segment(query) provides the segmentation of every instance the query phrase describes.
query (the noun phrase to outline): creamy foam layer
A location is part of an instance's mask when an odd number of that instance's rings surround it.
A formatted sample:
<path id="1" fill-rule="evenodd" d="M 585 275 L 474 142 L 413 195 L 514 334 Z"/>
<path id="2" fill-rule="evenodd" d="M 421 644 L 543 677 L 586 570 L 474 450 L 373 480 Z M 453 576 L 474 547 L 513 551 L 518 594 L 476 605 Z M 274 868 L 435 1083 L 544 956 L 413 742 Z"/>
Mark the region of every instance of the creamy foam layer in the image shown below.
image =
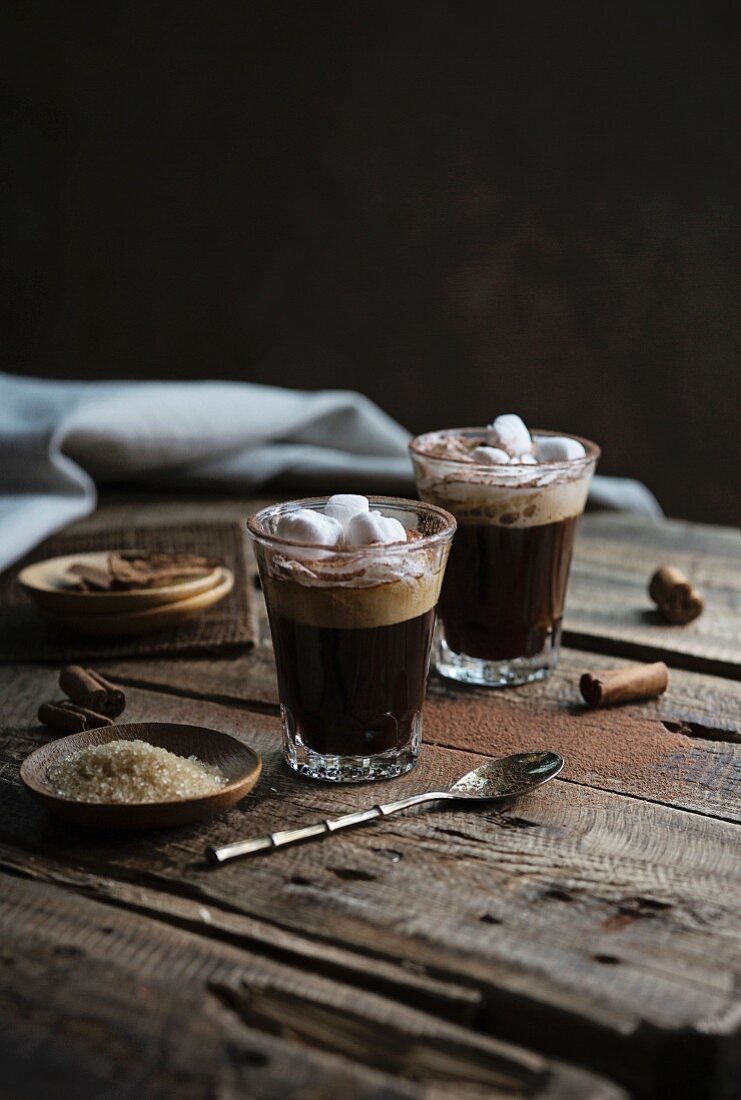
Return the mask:
<path id="1" fill-rule="evenodd" d="M 333 562 L 326 559 L 312 562 L 273 559 L 271 570 L 262 580 L 265 596 L 272 613 L 306 625 L 347 629 L 369 628 L 390 625 L 415 618 L 434 608 L 438 601 L 444 570 L 438 566 L 441 555 L 418 551 L 414 556 L 420 559 L 415 568 L 411 563 L 362 563 L 360 558 Z"/>
<path id="2" fill-rule="evenodd" d="M 445 508 L 454 514 L 460 524 L 489 524 L 518 527 L 537 526 L 559 522 L 583 513 L 588 492 L 589 478 L 584 476 L 581 480 L 564 485 L 545 487 L 524 486 L 515 488 L 492 485 L 475 484 L 469 481 L 450 479 L 419 481 L 419 491 L 423 500 Z"/>
<path id="3" fill-rule="evenodd" d="M 329 498 L 313 498 L 265 510 L 247 522 L 253 536 L 262 584 L 270 612 L 296 622 L 326 628 L 362 629 L 401 623 L 428 613 L 437 605 L 454 526 L 452 517 L 418 502 L 386 497 L 365 498 L 339 494 Z M 333 545 L 289 539 L 277 532 L 278 522 L 284 508 L 294 515 L 310 508 L 320 514 L 323 507 L 339 509 L 347 526 L 343 542 Z M 355 532 L 357 518 L 371 521 L 370 527 Z"/>
<path id="4" fill-rule="evenodd" d="M 517 527 L 538 526 L 558 522 L 582 514 L 595 461 L 587 458 L 559 464 L 481 466 L 471 456 L 471 451 L 482 442 L 473 437 L 441 432 L 430 434 L 417 441 L 414 458 L 418 487 L 422 499 L 447 509 L 463 524 L 488 524 Z"/>

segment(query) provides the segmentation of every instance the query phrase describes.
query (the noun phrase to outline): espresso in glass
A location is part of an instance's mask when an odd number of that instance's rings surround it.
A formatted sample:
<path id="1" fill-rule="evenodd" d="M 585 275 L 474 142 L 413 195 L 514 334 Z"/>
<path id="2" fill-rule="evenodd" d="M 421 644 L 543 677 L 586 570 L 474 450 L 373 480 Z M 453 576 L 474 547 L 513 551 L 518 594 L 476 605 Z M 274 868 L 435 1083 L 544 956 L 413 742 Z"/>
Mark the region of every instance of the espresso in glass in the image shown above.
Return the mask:
<path id="1" fill-rule="evenodd" d="M 429 433 L 414 440 L 411 449 L 420 497 L 450 510 L 458 522 L 439 605 L 441 626 L 435 649 L 436 667 L 441 674 L 460 681 L 491 686 L 506 686 L 543 678 L 556 666 L 565 598 L 576 531 L 599 452 L 593 444 L 579 439 L 584 455 L 567 461 L 496 465 L 481 464 L 471 455 L 486 440 L 485 429 L 475 428 Z M 554 435 L 535 431 L 534 440 Z"/>
<path id="2" fill-rule="evenodd" d="M 455 522 L 444 510 L 419 502 L 372 496 L 371 508 L 401 521 L 407 536 L 404 542 L 319 547 L 292 543 L 274 534 L 286 509 L 324 509 L 326 498 L 297 501 L 264 510 L 249 520 L 267 607 L 275 653 L 283 728 L 284 756 L 291 767 L 302 774 L 323 780 L 356 781 L 394 777 L 412 767 L 419 753 L 423 706 L 437 604 Z"/>
<path id="3" fill-rule="evenodd" d="M 435 615 L 433 607 L 401 622 L 349 627 L 299 622 L 289 614 L 270 615 L 283 711 L 289 730 L 310 752 L 327 757 L 367 757 L 392 752 L 416 739 L 416 725 L 422 708 Z"/>

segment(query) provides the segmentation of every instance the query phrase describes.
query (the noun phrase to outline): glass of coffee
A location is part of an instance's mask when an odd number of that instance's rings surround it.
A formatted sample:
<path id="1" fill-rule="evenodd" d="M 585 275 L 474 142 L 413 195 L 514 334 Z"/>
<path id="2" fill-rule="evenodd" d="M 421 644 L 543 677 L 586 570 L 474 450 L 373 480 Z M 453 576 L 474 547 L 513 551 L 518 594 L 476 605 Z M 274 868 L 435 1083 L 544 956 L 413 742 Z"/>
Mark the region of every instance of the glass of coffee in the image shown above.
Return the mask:
<path id="1" fill-rule="evenodd" d="M 457 429 L 418 436 L 410 446 L 420 497 L 448 510 L 456 517 L 458 527 L 450 555 L 439 606 L 440 627 L 435 644 L 436 668 L 441 675 L 466 683 L 490 686 L 516 685 L 545 678 L 557 662 L 564 603 L 577 524 L 585 505 L 589 484 L 600 453 L 596 445 L 582 438 L 535 430 L 530 435 L 518 417 L 507 416 L 487 428 Z M 508 442 L 508 434 L 491 433 L 499 421 L 517 420 L 524 433 L 523 454 L 510 454 L 497 444 Z"/>
<path id="2" fill-rule="evenodd" d="M 296 771 L 311 778 L 335 781 L 362 781 L 395 777 L 414 766 L 420 747 L 423 706 L 437 604 L 455 525 L 454 517 L 435 505 L 393 498 L 340 495 L 328 498 L 311 498 L 268 507 L 248 520 L 269 617 L 277 669 L 285 761 Z"/>

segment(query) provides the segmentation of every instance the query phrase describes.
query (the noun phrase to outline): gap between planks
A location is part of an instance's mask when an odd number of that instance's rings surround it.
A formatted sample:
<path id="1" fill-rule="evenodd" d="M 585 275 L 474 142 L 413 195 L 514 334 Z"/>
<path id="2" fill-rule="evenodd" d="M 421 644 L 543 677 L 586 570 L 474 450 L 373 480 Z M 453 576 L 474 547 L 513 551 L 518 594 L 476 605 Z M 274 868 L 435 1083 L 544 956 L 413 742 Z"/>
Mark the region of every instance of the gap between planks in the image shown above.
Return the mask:
<path id="1" fill-rule="evenodd" d="M 663 661 L 670 668 L 712 675 L 735 681 L 741 681 L 741 664 L 682 651 L 672 650 L 662 646 L 574 630 L 564 627 L 562 637 L 564 643 L 572 648 L 606 656 L 617 657 L 644 662 Z"/>
<path id="2" fill-rule="evenodd" d="M 199 890 L 153 877 L 145 885 L 141 880 L 146 877 L 139 872 L 127 877 L 121 867 L 71 869 L 59 860 L 32 852 L 20 859 L 12 846 L 0 842 L 0 867 L 5 874 L 71 890 L 94 900 L 218 942 L 244 948 L 282 963 L 297 965 L 328 978 L 401 999 L 406 1003 L 451 1021 L 475 1028 L 482 1000 L 480 991 L 473 986 L 435 978 L 396 964 L 390 959 L 364 951 L 337 947 L 330 941 L 324 941 L 321 952 L 316 951 L 316 941 L 302 936 L 289 927 L 264 919 L 251 918 L 223 900 L 199 894 Z"/>

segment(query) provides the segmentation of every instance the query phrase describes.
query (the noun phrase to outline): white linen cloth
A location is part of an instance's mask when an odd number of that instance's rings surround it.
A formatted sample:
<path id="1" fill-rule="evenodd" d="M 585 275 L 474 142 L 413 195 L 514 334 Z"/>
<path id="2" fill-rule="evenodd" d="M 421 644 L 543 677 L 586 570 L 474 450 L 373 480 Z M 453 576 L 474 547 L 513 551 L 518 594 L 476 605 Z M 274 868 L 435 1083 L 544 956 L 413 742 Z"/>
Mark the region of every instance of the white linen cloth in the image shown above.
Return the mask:
<path id="1" fill-rule="evenodd" d="M 304 392 L 247 383 L 205 382 L 161 383 L 139 382 L 58 382 L 0 374 L 0 570 L 13 563 L 49 534 L 95 510 L 97 483 L 122 481 L 150 486 L 209 487 L 247 493 L 281 481 L 329 491 L 393 491 L 401 495 L 414 493 L 414 485 L 407 449 L 410 434 L 361 394 L 349 391 Z M 598 506 L 662 515 L 655 498 L 640 482 L 596 476 L 589 499 Z"/>

